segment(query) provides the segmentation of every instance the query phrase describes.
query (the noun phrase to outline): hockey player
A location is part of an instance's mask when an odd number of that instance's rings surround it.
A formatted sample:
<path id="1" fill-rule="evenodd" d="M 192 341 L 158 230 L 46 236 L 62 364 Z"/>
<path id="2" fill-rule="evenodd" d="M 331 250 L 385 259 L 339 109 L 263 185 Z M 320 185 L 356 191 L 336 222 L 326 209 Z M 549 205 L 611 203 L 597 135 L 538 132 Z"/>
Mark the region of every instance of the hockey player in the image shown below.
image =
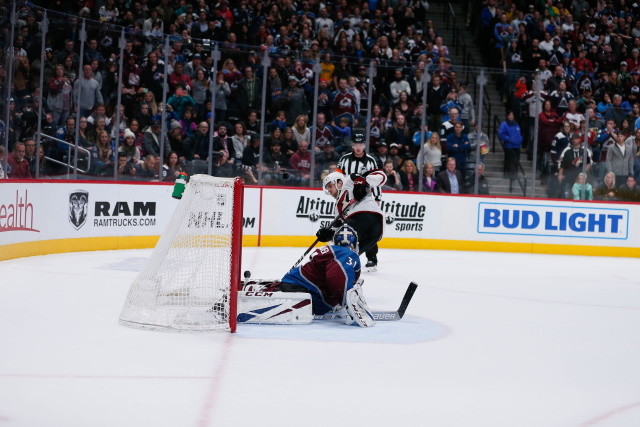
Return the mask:
<path id="1" fill-rule="evenodd" d="M 375 324 L 374 318 L 364 299 L 359 279 L 361 266 L 358 254 L 358 237 L 356 232 L 351 226 L 344 224 L 335 232 L 332 245 L 327 245 L 314 250 L 311 254 L 309 261 L 302 265 L 293 268 L 278 282 L 274 282 L 261 289 L 264 292 L 302 292 L 311 294 L 313 315 L 321 315 L 346 309 L 345 324 L 356 324 L 362 327 L 369 327 Z"/>
<path id="2" fill-rule="evenodd" d="M 360 245 L 359 254 L 366 253 L 368 260 L 365 267 L 371 271 L 375 271 L 377 264 L 377 254 L 378 250 L 377 243 L 382 237 L 383 230 L 384 216 L 378 204 L 372 194 L 372 188 L 376 189 L 382 187 L 386 181 L 386 174 L 380 170 L 372 170 L 361 175 L 356 173 L 346 176 L 339 172 L 333 172 L 327 175 L 323 181 L 324 192 L 336 199 L 336 209 L 338 215 L 344 215 L 344 222 L 352 226 L 357 232 Z M 321 228 L 316 234 L 317 238 L 323 242 L 330 241 L 335 231 L 330 228 Z"/>

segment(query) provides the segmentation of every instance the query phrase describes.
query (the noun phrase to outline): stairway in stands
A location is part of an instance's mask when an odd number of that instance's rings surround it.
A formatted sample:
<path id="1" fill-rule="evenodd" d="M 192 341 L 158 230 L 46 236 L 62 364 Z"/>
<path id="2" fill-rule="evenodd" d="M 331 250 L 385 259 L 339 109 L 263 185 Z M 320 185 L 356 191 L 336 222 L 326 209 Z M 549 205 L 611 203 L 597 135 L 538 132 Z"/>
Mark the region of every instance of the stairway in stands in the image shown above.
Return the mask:
<path id="1" fill-rule="evenodd" d="M 481 52 L 482 48 L 488 48 L 488 41 L 486 46 L 480 47 L 477 43 L 471 30 L 466 27 L 465 9 L 462 3 L 450 3 L 445 1 L 431 2 L 431 6 L 426 18 L 433 21 L 438 35 L 443 36 L 444 44 L 449 47 L 450 57 L 458 76 L 458 81 L 467 83 L 467 90 L 472 95 L 475 107 L 477 112 L 479 86 L 476 81 L 482 67 L 486 69 L 487 82 L 483 96 L 483 120 L 482 124 L 483 132 L 489 136 L 490 142 L 490 151 L 485 158 L 485 175 L 488 181 L 491 194 L 501 196 L 525 196 L 523 190 L 518 182 L 503 178 L 503 170 L 504 154 L 496 134 L 498 125 L 505 119 L 506 111 L 506 106 L 502 99 L 498 79 L 501 70 L 487 67 Z M 526 175 L 526 196 L 531 198 L 533 186 L 532 161 L 528 160 L 523 150 L 520 161 L 525 174 L 519 173 L 520 180 L 522 184 Z M 546 187 L 537 179 L 535 185 L 535 197 L 546 197 Z"/>

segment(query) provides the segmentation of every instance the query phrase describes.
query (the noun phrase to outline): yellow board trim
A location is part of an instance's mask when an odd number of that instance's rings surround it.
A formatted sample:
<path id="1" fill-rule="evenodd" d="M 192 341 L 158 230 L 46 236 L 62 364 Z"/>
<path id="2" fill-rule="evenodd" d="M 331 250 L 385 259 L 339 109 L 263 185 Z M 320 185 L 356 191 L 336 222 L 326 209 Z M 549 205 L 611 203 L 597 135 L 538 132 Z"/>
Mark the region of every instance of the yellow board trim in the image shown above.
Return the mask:
<path id="1" fill-rule="evenodd" d="M 0 261 L 23 257 L 62 253 L 107 250 L 137 249 L 152 248 L 157 244 L 160 236 L 138 236 L 116 237 L 110 236 L 106 237 L 74 238 L 24 242 L 4 245 L 0 245 Z M 257 246 L 258 236 L 243 236 L 243 246 Z"/>
<path id="2" fill-rule="evenodd" d="M 627 257 L 640 258 L 640 248 L 550 244 L 503 242 L 426 239 L 392 238 L 384 238 L 380 243 L 380 248 L 448 250 L 494 252 L 529 253 L 567 255 L 600 256 Z M 49 240 L 0 245 L 0 261 L 22 257 L 61 253 L 106 250 L 154 248 L 160 236 L 129 236 L 127 237 L 98 237 Z M 309 247 L 315 239 L 309 236 L 260 236 L 260 247 Z M 258 247 L 258 236 L 254 235 L 243 236 L 243 247 Z"/>

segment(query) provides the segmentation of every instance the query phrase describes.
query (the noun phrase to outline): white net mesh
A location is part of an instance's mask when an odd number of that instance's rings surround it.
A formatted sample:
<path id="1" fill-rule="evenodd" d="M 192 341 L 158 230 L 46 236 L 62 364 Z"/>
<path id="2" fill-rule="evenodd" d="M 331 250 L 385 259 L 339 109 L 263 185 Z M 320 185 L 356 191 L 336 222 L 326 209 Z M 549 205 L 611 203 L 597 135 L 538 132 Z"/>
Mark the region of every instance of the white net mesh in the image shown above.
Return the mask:
<path id="1" fill-rule="evenodd" d="M 130 326 L 153 329 L 167 328 L 181 330 L 229 330 L 230 299 L 229 294 L 232 283 L 232 246 L 234 206 L 234 179 L 213 177 L 206 175 L 195 175 L 189 180 L 182 198 L 167 228 L 161 237 L 147 264 L 132 283 L 120 317 L 120 323 Z"/>

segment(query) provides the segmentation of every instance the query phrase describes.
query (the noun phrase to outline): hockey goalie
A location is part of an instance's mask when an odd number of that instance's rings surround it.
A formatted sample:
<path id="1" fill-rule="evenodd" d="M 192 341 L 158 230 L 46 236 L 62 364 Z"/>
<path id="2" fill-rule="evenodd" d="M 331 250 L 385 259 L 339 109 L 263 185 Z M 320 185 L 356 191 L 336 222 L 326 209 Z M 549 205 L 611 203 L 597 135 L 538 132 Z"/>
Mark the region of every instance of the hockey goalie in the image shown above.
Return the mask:
<path id="1" fill-rule="evenodd" d="M 367 305 L 363 295 L 360 276 L 361 266 L 358 254 L 358 237 L 356 232 L 350 225 L 344 224 L 336 230 L 331 244 L 315 249 L 306 263 L 293 268 L 279 281 L 244 281 L 238 296 L 238 323 L 297 324 L 311 323 L 315 315 L 336 314 L 336 318 L 344 319 L 345 324 L 369 327 L 375 324 L 374 317 Z"/>

